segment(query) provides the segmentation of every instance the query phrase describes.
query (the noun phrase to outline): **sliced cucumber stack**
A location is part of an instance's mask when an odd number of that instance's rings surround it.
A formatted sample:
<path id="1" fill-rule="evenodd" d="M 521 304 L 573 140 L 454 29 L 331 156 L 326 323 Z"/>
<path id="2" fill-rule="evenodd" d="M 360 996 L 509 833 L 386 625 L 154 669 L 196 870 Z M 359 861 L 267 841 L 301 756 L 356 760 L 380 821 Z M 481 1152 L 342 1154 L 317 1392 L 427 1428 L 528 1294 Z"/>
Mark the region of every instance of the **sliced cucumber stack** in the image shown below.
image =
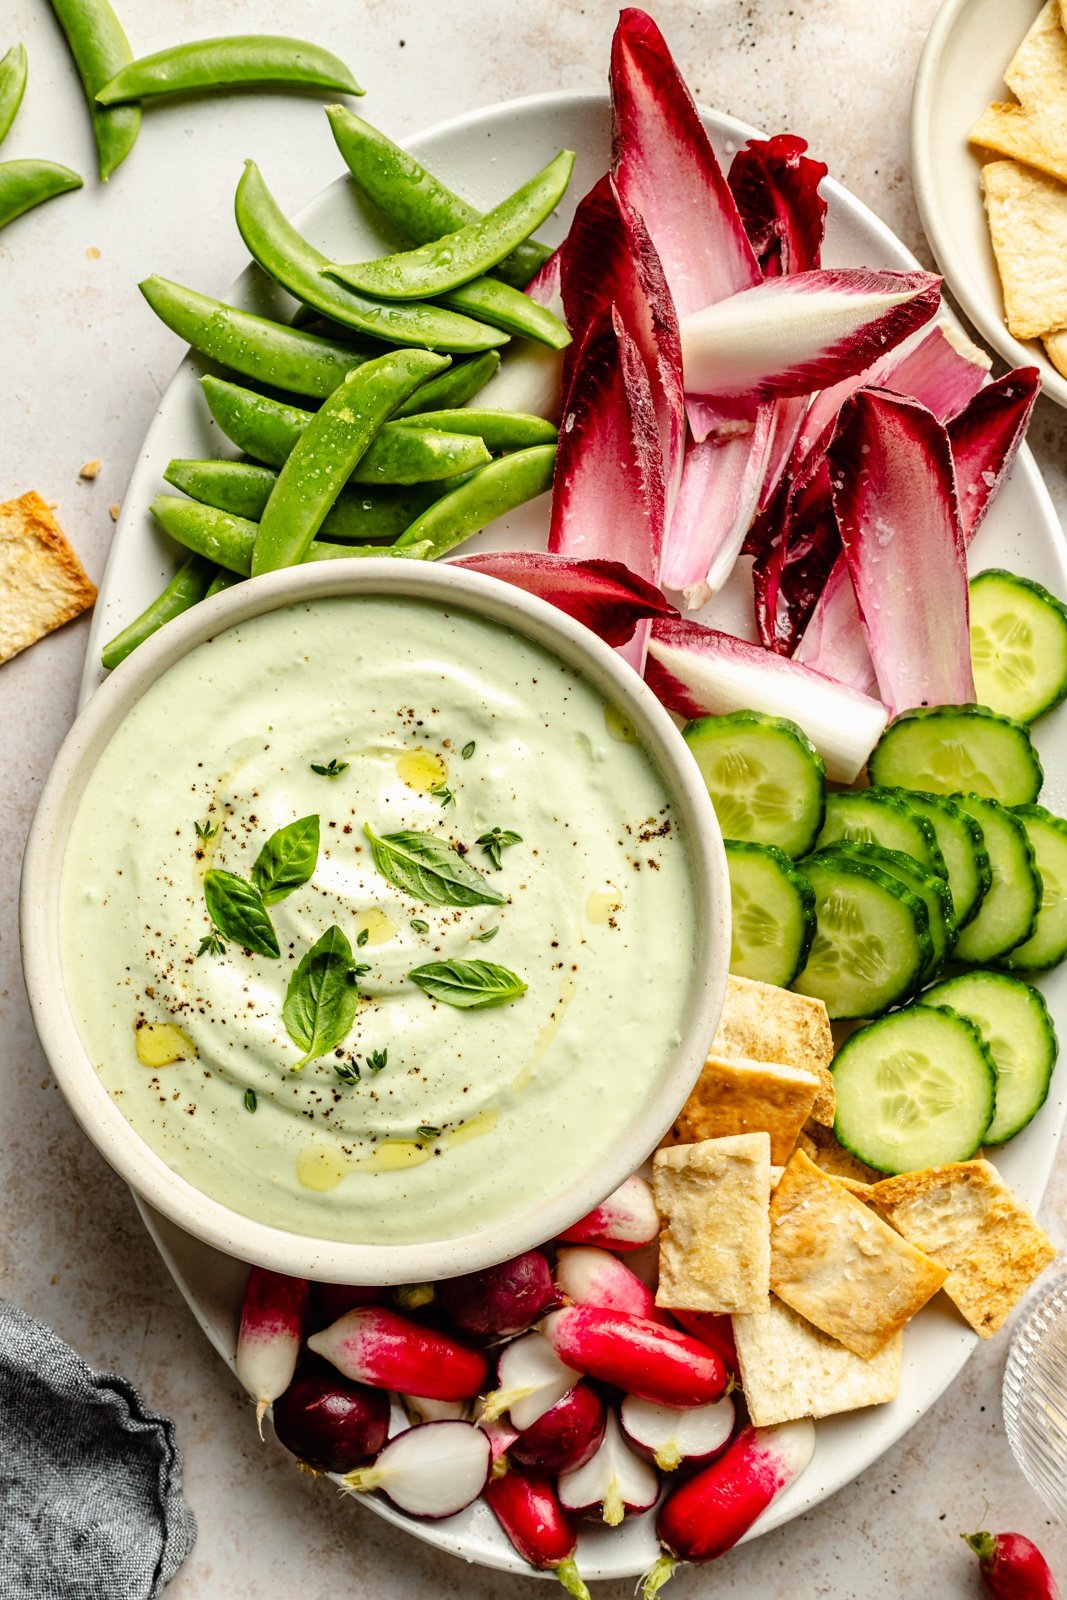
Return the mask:
<path id="1" fill-rule="evenodd" d="M 820 850 L 819 854 L 868 861 L 896 878 L 925 902 L 928 914 L 930 934 L 933 948 L 929 964 L 922 974 L 922 981 L 927 981 L 939 971 L 956 942 L 958 932 L 948 885 L 945 880 L 926 870 L 913 856 L 874 844 L 849 841 L 839 841 Z"/>
<path id="2" fill-rule="evenodd" d="M 945 863 L 957 926 L 962 929 L 976 914 L 991 884 L 992 876 L 981 827 L 977 821 L 951 797 L 901 789 L 891 791 L 931 824 Z"/>
<path id="3" fill-rule="evenodd" d="M 934 953 L 925 901 L 888 873 L 866 861 L 851 860 L 819 852 L 798 863 L 815 894 L 817 925 L 808 960 L 792 986 L 799 992 L 822 1000 L 833 1019 L 872 1017 L 913 994 Z"/>
<path id="4" fill-rule="evenodd" d="M 870 784 L 950 795 L 973 794 L 1001 801 L 1005 806 L 1034 802 L 1041 788 L 1042 768 L 1026 727 L 1020 722 L 981 705 L 920 708 L 906 712 L 889 725 L 872 753 L 868 766 Z"/>
<path id="5" fill-rule="evenodd" d="M 856 1031 L 838 1053 L 832 1067 L 837 1098 L 835 1133 L 840 1143 L 869 1166 L 891 1175 L 968 1159 L 980 1148 L 994 1114 L 996 1074 L 992 1056 L 978 1028 L 966 1017 L 946 1007 L 916 1004 Z"/>
<path id="6" fill-rule="evenodd" d="M 1007 955 L 1034 932 L 1042 891 L 1033 848 L 1021 819 L 995 800 L 972 795 L 960 796 L 956 800 L 981 826 L 991 865 L 992 884 L 976 917 L 961 931 L 955 950 L 956 959 L 971 964 L 985 964 Z"/>
<path id="7" fill-rule="evenodd" d="M 825 796 L 825 774 L 822 759 L 803 731 L 795 723 L 748 710 L 725 715 L 704 717 L 689 723 L 683 731 L 712 799 L 724 838 L 775 846 L 796 857 L 809 851 L 822 822 Z"/>
<path id="8" fill-rule="evenodd" d="M 1036 868 L 1042 885 L 1040 906 L 1032 933 L 1024 942 L 1014 947 L 1003 959 L 1005 965 L 1013 969 L 1036 971 L 1055 966 L 1067 956 L 1067 821 L 1036 805 L 1014 807 L 1014 814 L 1022 823 L 1034 852 Z"/>
<path id="9" fill-rule="evenodd" d="M 1067 697 L 1067 608 L 1040 584 L 1000 569 L 989 569 L 976 575 L 970 582 L 970 624 L 971 654 L 976 694 L 982 703 L 1028 724 Z"/>
<path id="10" fill-rule="evenodd" d="M 725 847 L 730 877 L 732 909 L 732 938 L 730 972 L 736 975 L 783 987 L 790 985 L 807 959 L 816 928 L 815 897 L 809 882 L 796 870 L 789 856 L 777 847 L 727 839 Z"/>
<path id="11" fill-rule="evenodd" d="M 928 870 L 946 878 L 947 872 L 933 828 L 928 820 L 912 809 L 906 798 L 877 786 L 865 790 L 833 793 L 827 797 L 825 818 L 816 842 L 817 850 L 839 840 L 879 844 L 886 849 L 910 855 Z"/>
<path id="12" fill-rule="evenodd" d="M 1046 1098 L 1058 1052 L 1057 1037 L 1048 1009 L 1040 992 L 1018 979 L 1003 973 L 975 971 L 936 984 L 922 995 L 923 1004 L 946 1005 L 970 1019 L 977 1026 L 989 1048 L 997 1074 L 994 1117 L 983 1138 L 986 1145 L 999 1145 L 1014 1136 L 1031 1120 Z"/>

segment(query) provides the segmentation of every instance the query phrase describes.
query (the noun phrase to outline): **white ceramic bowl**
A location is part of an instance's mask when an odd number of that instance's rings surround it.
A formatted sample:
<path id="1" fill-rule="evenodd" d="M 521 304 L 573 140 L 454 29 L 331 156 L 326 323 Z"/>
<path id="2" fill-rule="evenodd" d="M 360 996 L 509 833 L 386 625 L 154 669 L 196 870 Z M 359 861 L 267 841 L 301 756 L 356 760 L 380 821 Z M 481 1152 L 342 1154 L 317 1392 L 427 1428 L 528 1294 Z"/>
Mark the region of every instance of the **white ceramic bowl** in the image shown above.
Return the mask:
<path id="1" fill-rule="evenodd" d="M 336 1282 L 402 1283 L 478 1270 L 549 1238 L 590 1209 L 640 1165 L 673 1120 L 699 1073 L 719 1019 L 730 951 L 729 884 L 721 837 L 707 791 L 675 725 L 637 675 L 596 636 L 549 605 L 493 578 L 442 565 L 402 563 L 383 559 L 319 564 L 282 571 L 231 589 L 185 614 L 147 641 L 105 683 L 68 733 L 41 797 L 25 856 L 21 897 L 21 934 L 27 988 L 41 1042 L 72 1112 L 103 1155 L 139 1194 L 179 1226 L 210 1245 L 250 1262 L 292 1274 Z M 651 1094 L 608 1155 L 571 1176 L 563 1186 L 527 1194 L 521 1214 L 460 1237 L 400 1245 L 327 1241 L 265 1225 L 212 1200 L 171 1169 L 142 1139 L 106 1091 L 83 1048 L 65 991 L 59 936 L 59 887 L 68 834 L 86 782 L 112 735 L 147 688 L 189 651 L 225 628 L 282 605 L 348 594 L 405 597 L 446 603 L 507 626 L 547 647 L 623 710 L 661 771 L 690 847 L 696 915 L 690 988 L 680 1042 Z"/>
<path id="2" fill-rule="evenodd" d="M 1041 8 L 1042 0 L 944 0 L 928 35 L 916 74 L 911 109 L 911 148 L 914 190 L 924 229 L 947 285 L 978 332 L 1010 366 L 1033 365 L 1040 369 L 1043 394 L 1067 407 L 1067 381 L 1049 361 L 1039 340 L 1020 342 L 1007 329 L 1000 283 L 987 226 L 979 179 L 982 162 L 966 136 L 982 111 L 993 100 L 1013 100 L 1003 81 L 1004 70 Z"/>

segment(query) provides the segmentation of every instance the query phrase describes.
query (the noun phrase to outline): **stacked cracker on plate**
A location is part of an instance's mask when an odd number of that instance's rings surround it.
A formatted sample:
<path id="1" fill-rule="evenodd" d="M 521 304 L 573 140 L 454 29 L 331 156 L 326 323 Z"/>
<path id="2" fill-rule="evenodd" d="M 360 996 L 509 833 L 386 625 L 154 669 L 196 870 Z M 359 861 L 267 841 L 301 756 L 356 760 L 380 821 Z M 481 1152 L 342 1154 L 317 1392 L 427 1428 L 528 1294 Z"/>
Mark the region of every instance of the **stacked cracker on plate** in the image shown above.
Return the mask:
<path id="1" fill-rule="evenodd" d="M 969 141 L 996 156 L 982 167 L 982 184 L 992 243 L 1004 296 L 1005 318 L 1009 331 L 1019 339 L 1041 338 L 1054 365 L 1067 377 L 1067 31 L 1067 0 L 1048 0 L 1005 71 L 1005 82 L 1018 103 L 994 103 L 986 109 L 970 131 Z"/>
<path id="2" fill-rule="evenodd" d="M 864 1167 L 839 1146 L 833 1136 L 832 1034 L 823 1003 L 750 980 L 730 977 L 721 1025 L 700 1079 L 654 1161 L 653 1186 L 662 1221 L 657 1303 L 667 1308 L 731 1315 L 743 1390 L 751 1418 L 758 1426 L 827 1415 L 892 1400 L 899 1389 L 903 1327 L 941 1288 L 982 1338 L 994 1333 L 1055 1252 L 1043 1231 L 984 1159 L 886 1178 Z"/>

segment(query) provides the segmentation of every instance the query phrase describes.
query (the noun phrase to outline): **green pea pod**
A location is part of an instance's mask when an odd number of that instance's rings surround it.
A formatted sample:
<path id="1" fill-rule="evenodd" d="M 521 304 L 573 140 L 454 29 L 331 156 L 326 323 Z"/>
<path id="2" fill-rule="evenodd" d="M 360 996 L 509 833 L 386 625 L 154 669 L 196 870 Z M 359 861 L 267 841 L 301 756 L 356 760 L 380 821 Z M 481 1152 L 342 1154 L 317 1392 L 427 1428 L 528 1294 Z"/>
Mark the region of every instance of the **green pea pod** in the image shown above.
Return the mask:
<path id="1" fill-rule="evenodd" d="M 486 352 L 462 363 L 455 363 L 438 377 L 423 385 L 395 414 L 394 420 L 436 409 L 462 407 L 482 389 L 500 366 L 500 355 L 495 350 Z"/>
<path id="2" fill-rule="evenodd" d="M 479 218 L 477 210 L 440 182 L 411 155 L 342 105 L 327 106 L 326 110 L 336 144 L 358 186 L 384 216 L 412 243 L 420 246 L 460 229 Z M 533 240 L 526 240 L 494 268 L 495 275 L 515 287 L 523 288 L 551 255 L 551 249 Z"/>
<path id="3" fill-rule="evenodd" d="M 511 451 L 545 443 L 553 443 L 557 437 L 557 430 L 554 424 L 537 415 L 475 408 L 460 408 L 425 412 L 411 418 L 393 419 L 388 428 L 419 427 L 450 433 L 468 432 L 479 436 L 491 452 Z"/>
<path id="4" fill-rule="evenodd" d="M 203 599 L 216 578 L 217 566 L 197 553 L 187 559 L 156 600 L 139 616 L 109 642 L 102 651 L 102 665 L 109 670 L 113 669 L 159 628 Z"/>
<path id="5" fill-rule="evenodd" d="M 550 489 L 556 452 L 556 445 L 539 445 L 495 460 L 475 474 L 462 485 L 434 502 L 403 534 L 395 547 L 398 551 L 408 545 L 429 540 L 432 560 L 444 555 L 496 519 Z"/>
<path id="6" fill-rule="evenodd" d="M 100 87 L 95 97 L 98 104 L 108 106 L 129 101 L 240 87 L 299 87 L 360 95 L 364 93 L 342 60 L 316 44 L 287 37 L 264 35 L 242 35 L 210 39 L 174 46 L 128 63 Z"/>
<path id="7" fill-rule="evenodd" d="M 417 389 L 418 385 L 446 365 L 449 358 L 414 349 L 387 353 L 351 373 L 314 416 L 283 465 L 260 522 L 252 557 L 252 576 L 300 562 L 339 493 L 373 439 L 395 409 Z"/>
<path id="8" fill-rule="evenodd" d="M 96 102 L 96 95 L 111 78 L 132 60 L 132 53 L 123 28 L 107 0 L 51 0 L 53 10 L 67 39 L 89 106 L 101 180 L 106 181 L 133 149 L 141 126 L 141 108 L 135 104 L 105 108 Z"/>
<path id="9" fill-rule="evenodd" d="M 25 212 L 61 194 L 82 187 L 82 177 L 65 167 L 47 161 L 29 160 L 15 160 L 0 164 L 0 229 Z"/>
<path id="10" fill-rule="evenodd" d="M 25 48 L 21 43 L 10 48 L 0 60 L 0 144 L 10 130 L 21 104 L 27 80 L 27 57 Z"/>
<path id="11" fill-rule="evenodd" d="M 367 359 L 364 352 L 356 347 L 323 339 L 225 304 L 155 275 L 139 284 L 142 293 L 158 317 L 196 350 L 238 373 L 277 388 L 312 397 L 324 398 Z"/>
<path id="12" fill-rule="evenodd" d="M 150 510 L 165 532 L 180 545 L 194 552 L 193 560 L 205 563 L 208 571 L 214 573 L 216 564 L 237 577 L 248 577 L 251 572 L 254 546 L 260 526 L 257 522 L 228 514 L 210 506 L 180 497 L 160 495 L 151 502 Z M 312 541 L 304 557 L 305 561 L 392 556 L 396 547 L 364 545 L 354 546 Z M 409 545 L 396 553 L 405 558 L 422 559 L 430 548 L 428 541 Z M 197 593 L 196 600 L 205 596 Z"/>
<path id="13" fill-rule="evenodd" d="M 482 276 L 438 297 L 438 303 L 454 311 L 470 314 L 493 326 L 537 341 L 554 349 L 562 349 L 571 343 L 571 336 L 564 322 L 552 311 L 518 290 L 490 276 Z"/>
<path id="14" fill-rule="evenodd" d="M 232 572 L 220 569 L 207 589 L 204 598 L 209 599 L 231 587 L 241 581 L 240 575 Z"/>
<path id="15" fill-rule="evenodd" d="M 272 278 L 301 301 L 340 324 L 389 343 L 466 353 L 491 348 L 508 341 L 479 323 L 440 306 L 388 306 L 352 293 L 325 276 L 331 263 L 304 239 L 281 212 L 254 162 L 248 161 L 236 192 L 235 213 L 239 231 L 254 260 Z"/>
<path id="16" fill-rule="evenodd" d="M 490 451 L 470 428 L 448 433 L 414 419 L 403 426 L 387 423 L 372 442 L 351 476 L 354 483 L 372 485 L 409 485 L 446 479 L 487 463 Z M 211 413 L 223 432 L 247 454 L 268 465 L 281 467 L 316 414 L 207 375 L 201 381 Z"/>
<path id="17" fill-rule="evenodd" d="M 163 476 L 167 482 L 192 499 L 232 515 L 258 522 L 278 476 L 276 470 L 253 463 L 225 460 L 178 460 L 171 460 Z M 383 544 L 400 535 L 440 492 L 440 484 L 422 489 L 343 490 L 319 529 L 319 538 L 343 543 L 368 542 Z"/>

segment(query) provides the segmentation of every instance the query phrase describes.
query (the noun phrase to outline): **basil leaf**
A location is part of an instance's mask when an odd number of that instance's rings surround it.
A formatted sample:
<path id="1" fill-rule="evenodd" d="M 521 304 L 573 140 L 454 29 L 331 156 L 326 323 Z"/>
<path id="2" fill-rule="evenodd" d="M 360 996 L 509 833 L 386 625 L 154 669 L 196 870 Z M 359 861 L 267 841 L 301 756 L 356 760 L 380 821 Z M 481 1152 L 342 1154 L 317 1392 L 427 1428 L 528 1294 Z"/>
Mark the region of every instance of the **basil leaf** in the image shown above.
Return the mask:
<path id="1" fill-rule="evenodd" d="M 271 906 L 311 879 L 317 862 L 320 838 L 319 815 L 308 815 L 289 824 L 273 833 L 261 849 L 251 872 L 252 883 L 259 889 L 265 905 Z"/>
<path id="2" fill-rule="evenodd" d="M 455 960 L 431 963 L 412 970 L 408 976 L 432 998 L 457 1008 L 474 1009 L 503 1004 L 522 996 L 528 985 L 515 973 L 504 967 L 491 962 Z"/>
<path id="3" fill-rule="evenodd" d="M 352 974 L 352 950 L 342 930 L 334 924 L 300 960 L 290 979 L 282 1011 L 282 1018 L 289 1036 L 306 1053 L 291 1070 L 298 1071 L 310 1061 L 330 1051 L 344 1040 L 351 1028 L 361 997 Z"/>
<path id="4" fill-rule="evenodd" d="M 445 841 L 429 834 L 405 831 L 379 836 L 366 823 L 363 830 L 370 842 L 375 866 L 389 882 L 411 896 L 435 905 L 467 906 L 505 903 L 505 898 L 492 888 L 486 879 Z"/>
<path id="5" fill-rule="evenodd" d="M 276 934 L 258 888 L 232 873 L 221 869 L 209 869 L 204 876 L 204 894 L 208 912 L 214 925 L 224 937 L 257 954 L 278 958 L 280 950 Z"/>

